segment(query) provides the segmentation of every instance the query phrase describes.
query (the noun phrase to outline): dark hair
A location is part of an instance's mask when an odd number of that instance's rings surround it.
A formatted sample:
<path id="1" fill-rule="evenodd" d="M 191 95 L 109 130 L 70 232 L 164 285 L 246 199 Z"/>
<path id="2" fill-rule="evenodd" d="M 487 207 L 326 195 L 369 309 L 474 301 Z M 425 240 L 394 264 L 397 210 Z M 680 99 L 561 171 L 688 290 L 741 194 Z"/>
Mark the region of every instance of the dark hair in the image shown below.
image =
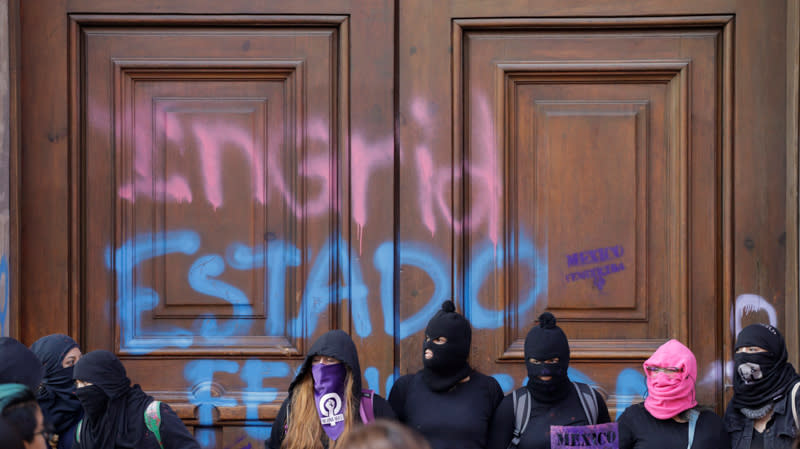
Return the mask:
<path id="1" fill-rule="evenodd" d="M 371 423 L 357 427 L 347 434 L 341 442 L 341 449 L 430 449 L 430 445 L 427 442 L 419 433 L 404 425 L 393 421 L 382 419 L 378 419 Z"/>
<path id="2" fill-rule="evenodd" d="M 7 449 L 24 449 L 23 442 L 15 428 L 9 422 L 0 416 L 0 447 Z"/>
<path id="3" fill-rule="evenodd" d="M 33 442 L 37 425 L 37 413 L 39 407 L 35 397 L 30 390 L 25 389 L 10 400 L 2 410 L 2 417 L 10 426 L 14 428 L 21 438 L 25 441 L 30 443 Z"/>

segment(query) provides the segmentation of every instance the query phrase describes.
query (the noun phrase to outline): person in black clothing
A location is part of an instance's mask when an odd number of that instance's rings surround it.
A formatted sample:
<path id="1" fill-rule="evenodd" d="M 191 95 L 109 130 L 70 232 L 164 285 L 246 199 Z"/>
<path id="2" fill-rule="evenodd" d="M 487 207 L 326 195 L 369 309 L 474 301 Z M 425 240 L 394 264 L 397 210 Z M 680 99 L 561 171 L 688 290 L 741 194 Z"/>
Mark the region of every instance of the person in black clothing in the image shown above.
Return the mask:
<path id="1" fill-rule="evenodd" d="M 581 402 L 577 388 L 570 380 L 567 375 L 570 358 L 570 351 L 567 337 L 560 327 L 556 326 L 556 318 L 548 311 L 539 316 L 538 325 L 532 328 L 526 336 L 524 348 L 525 362 L 529 377 L 526 387 L 520 393 L 530 392 L 531 401 L 530 419 L 525 430 L 520 436 L 518 449 L 547 449 L 551 447 L 550 426 L 579 426 L 606 423 L 610 422 L 608 410 L 603 398 L 598 392 L 590 390 L 590 394 L 594 394 L 597 406 L 597 416 L 588 416 Z M 491 427 L 488 449 L 507 449 L 511 443 L 515 433 L 515 414 L 513 397 L 510 393 L 502 401 L 496 411 Z"/>
<path id="2" fill-rule="evenodd" d="M 737 338 L 734 357 L 734 394 L 724 414 L 725 425 L 730 435 L 733 449 L 788 449 L 792 447 L 794 436 L 798 434 L 798 428 L 792 412 L 792 400 L 800 411 L 800 402 L 798 402 L 797 386 L 800 378 L 791 364 L 787 361 L 788 355 L 784 339 L 780 332 L 774 327 L 766 324 L 753 324 L 742 330 Z"/>
<path id="3" fill-rule="evenodd" d="M 472 449 L 485 448 L 488 440 L 489 427 L 495 408 L 502 398 L 502 390 L 495 379 L 480 373 L 471 368 L 468 362 L 471 342 L 471 328 L 469 322 L 461 315 L 455 312 L 453 301 L 446 301 L 427 326 L 423 350 L 423 369 L 416 373 L 403 376 L 396 381 L 389 396 L 389 401 L 401 421 L 421 433 L 435 449 Z"/>
<path id="4" fill-rule="evenodd" d="M 24 345 L 15 339 L 8 337 L 0 337 L 0 383 L 17 383 L 25 385 L 31 390 L 35 392 L 38 388 L 41 382 L 43 374 L 43 367 L 41 363 L 34 353 Z"/>
<path id="5" fill-rule="evenodd" d="M 75 384 L 73 378 L 74 365 L 82 354 L 77 343 L 71 337 L 61 334 L 53 334 L 41 338 L 32 345 L 31 349 L 41 362 L 44 368 L 44 376 L 41 384 L 36 392 L 37 398 L 46 422 L 53 426 L 55 432 L 58 437 L 58 449 L 70 449 L 74 440 L 74 432 L 84 413 L 80 402 L 75 394 Z"/>
<path id="6" fill-rule="evenodd" d="M 678 341 L 673 339 L 660 346 L 644 364 L 647 381 L 648 392 L 644 403 L 636 404 L 626 409 L 618 420 L 620 449 L 668 449 L 683 448 L 706 449 L 730 449 L 730 442 L 721 418 L 712 411 L 698 407 L 695 395 L 695 385 L 697 374 L 696 358 L 690 350 Z"/>
<path id="7" fill-rule="evenodd" d="M 14 434 L 18 437 L 25 449 L 47 449 L 50 433 L 45 431 L 43 416 L 32 391 L 26 385 L 15 383 L 0 384 L 0 416 L 13 431 L 13 435 L 6 435 L 13 439 Z M 4 444 L 2 449 L 9 449 Z"/>
<path id="8" fill-rule="evenodd" d="M 299 372 L 290 385 L 288 397 L 283 403 L 272 426 L 270 439 L 266 442 L 267 449 L 311 449 L 336 448 L 344 436 L 361 423 L 370 422 L 372 418 L 396 418 L 387 401 L 369 390 L 362 390 L 361 370 L 355 345 L 348 334 L 340 330 L 332 330 L 321 336 L 312 346 Z M 373 409 L 367 409 L 370 401 Z"/>
<path id="9" fill-rule="evenodd" d="M 77 386 L 76 394 L 86 414 L 79 424 L 75 434 L 76 439 L 72 449 L 110 449 L 121 448 L 154 449 L 200 449 L 199 445 L 193 438 L 183 423 L 166 403 L 156 401 L 150 396 L 144 393 L 138 385 L 132 386 L 124 367 L 118 358 L 108 351 L 100 350 L 90 352 L 82 357 L 74 366 L 74 376 Z M 147 424 L 148 420 L 155 423 L 153 428 Z"/>

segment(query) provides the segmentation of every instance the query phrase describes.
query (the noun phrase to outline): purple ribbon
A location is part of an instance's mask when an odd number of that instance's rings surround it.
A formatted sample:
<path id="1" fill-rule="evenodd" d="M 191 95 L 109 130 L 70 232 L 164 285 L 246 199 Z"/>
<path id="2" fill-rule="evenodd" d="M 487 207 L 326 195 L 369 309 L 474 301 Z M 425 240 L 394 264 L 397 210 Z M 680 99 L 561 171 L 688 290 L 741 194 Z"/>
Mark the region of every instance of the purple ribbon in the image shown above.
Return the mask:
<path id="1" fill-rule="evenodd" d="M 618 428 L 618 423 L 608 423 L 604 424 L 583 426 L 550 426 L 551 449 L 589 448 L 594 449 L 619 449 Z"/>
<path id="2" fill-rule="evenodd" d="M 315 402 L 323 429 L 330 439 L 335 440 L 344 432 L 344 424 L 346 408 L 344 390 L 345 386 L 346 368 L 344 364 L 339 363 L 334 365 L 314 364 L 311 369 L 314 382 L 314 390 Z"/>

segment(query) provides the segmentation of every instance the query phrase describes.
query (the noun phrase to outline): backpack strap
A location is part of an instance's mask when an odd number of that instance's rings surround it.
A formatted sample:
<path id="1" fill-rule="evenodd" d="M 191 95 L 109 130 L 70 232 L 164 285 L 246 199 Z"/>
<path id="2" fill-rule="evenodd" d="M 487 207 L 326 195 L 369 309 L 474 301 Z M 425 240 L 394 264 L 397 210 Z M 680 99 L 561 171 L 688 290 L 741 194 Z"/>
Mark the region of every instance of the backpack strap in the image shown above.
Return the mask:
<path id="1" fill-rule="evenodd" d="M 361 419 L 364 424 L 368 424 L 374 421 L 375 418 L 374 413 L 374 390 L 364 389 L 362 392 L 362 396 L 360 402 L 359 410 Z"/>
<path id="2" fill-rule="evenodd" d="M 797 391 L 800 386 L 800 382 L 796 382 L 791 391 L 790 399 L 791 401 L 792 410 L 795 426 L 795 430 L 800 429 L 800 422 L 798 419 L 797 407 L 796 402 Z"/>
<path id="3" fill-rule="evenodd" d="M 160 433 L 161 418 L 160 409 L 161 401 L 153 400 L 147 407 L 144 414 L 144 418 L 147 429 L 154 434 L 161 448 L 162 449 L 164 448 Z"/>
<path id="4" fill-rule="evenodd" d="M 515 421 L 515 426 L 512 439 L 507 449 L 516 449 L 520 442 L 521 437 L 524 433 L 529 423 L 532 407 L 532 397 L 527 387 L 522 387 L 512 392 L 513 405 Z"/>
<path id="5" fill-rule="evenodd" d="M 83 420 L 82 418 L 78 423 L 77 426 L 75 434 L 75 441 L 78 443 L 80 443 L 80 438 Z"/>
<path id="6" fill-rule="evenodd" d="M 692 409 L 688 411 L 689 415 L 689 419 L 688 424 L 689 422 L 688 433 L 688 442 L 687 449 L 690 449 L 693 443 L 696 427 L 697 422 L 700 414 L 696 409 Z"/>
<path id="7" fill-rule="evenodd" d="M 590 425 L 594 425 L 597 424 L 598 416 L 598 405 L 596 396 L 593 389 L 585 383 L 573 382 L 574 387 L 577 391 L 579 399 Z"/>

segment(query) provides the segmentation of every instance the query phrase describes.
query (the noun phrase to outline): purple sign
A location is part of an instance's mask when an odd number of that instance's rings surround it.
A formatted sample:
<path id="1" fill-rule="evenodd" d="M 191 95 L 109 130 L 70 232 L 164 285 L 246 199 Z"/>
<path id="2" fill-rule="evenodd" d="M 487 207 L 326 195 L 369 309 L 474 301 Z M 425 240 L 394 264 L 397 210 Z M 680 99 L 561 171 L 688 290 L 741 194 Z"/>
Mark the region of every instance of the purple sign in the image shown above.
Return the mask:
<path id="1" fill-rule="evenodd" d="M 608 423 L 604 424 L 583 426 L 550 426 L 551 449 L 591 448 L 594 449 L 619 449 L 618 428 L 618 423 Z"/>

